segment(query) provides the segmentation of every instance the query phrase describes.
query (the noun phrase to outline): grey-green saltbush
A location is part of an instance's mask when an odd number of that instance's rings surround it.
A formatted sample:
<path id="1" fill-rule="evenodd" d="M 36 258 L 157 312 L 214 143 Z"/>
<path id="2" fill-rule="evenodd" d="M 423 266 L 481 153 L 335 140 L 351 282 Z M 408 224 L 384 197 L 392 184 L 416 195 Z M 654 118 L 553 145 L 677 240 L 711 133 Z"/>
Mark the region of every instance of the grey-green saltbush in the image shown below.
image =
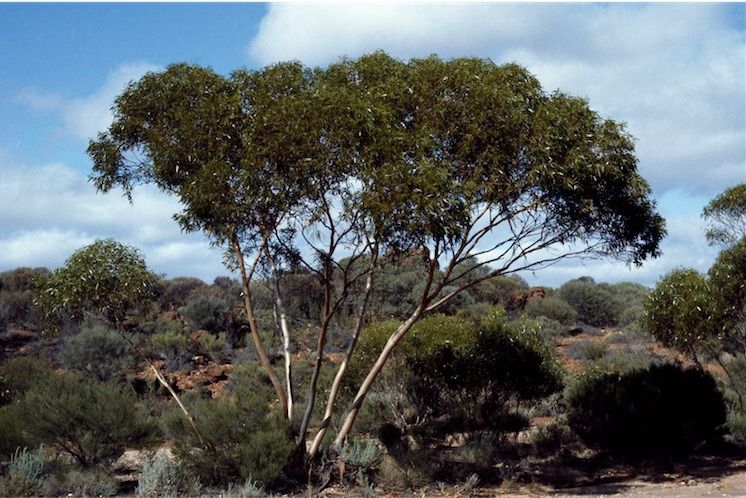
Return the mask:
<path id="1" fill-rule="evenodd" d="M 16 449 L 15 453 L 11 456 L 11 460 L 9 465 L 7 475 L 0 480 L 0 496 L 34 496 L 38 494 L 41 488 L 44 466 L 44 457 L 42 448 L 35 452 L 29 452 L 26 447 Z"/>
<path id="2" fill-rule="evenodd" d="M 174 497 L 194 494 L 199 491 L 199 481 L 189 474 L 177 459 L 168 455 L 165 450 L 159 450 L 154 457 L 145 462 L 138 480 L 136 492 L 136 497 Z"/>

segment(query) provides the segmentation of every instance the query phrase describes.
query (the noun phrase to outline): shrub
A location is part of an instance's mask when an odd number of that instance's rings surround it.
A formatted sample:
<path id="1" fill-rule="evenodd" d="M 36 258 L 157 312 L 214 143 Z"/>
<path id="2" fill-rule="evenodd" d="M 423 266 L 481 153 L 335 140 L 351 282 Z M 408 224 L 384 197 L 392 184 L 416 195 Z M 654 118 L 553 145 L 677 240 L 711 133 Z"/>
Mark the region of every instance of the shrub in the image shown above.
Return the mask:
<path id="1" fill-rule="evenodd" d="M 189 298 L 191 293 L 196 290 L 206 288 L 206 284 L 200 279 L 188 277 L 179 277 L 168 280 L 164 280 L 159 283 L 160 290 L 158 300 L 160 307 L 165 310 L 177 309 L 185 304 Z"/>
<path id="2" fill-rule="evenodd" d="M 582 278 L 566 282 L 559 290 L 560 296 L 576 310 L 579 320 L 590 325 L 599 327 L 615 325 L 618 321 L 621 310 L 621 306 L 612 293 L 608 289 L 598 285 L 590 278 L 582 277 Z"/>
<path id="3" fill-rule="evenodd" d="M 231 394 L 213 400 L 201 399 L 192 403 L 190 410 L 203 437 L 204 445 L 180 413 L 173 413 L 164 420 L 167 432 L 174 440 L 174 454 L 203 482 L 211 485 L 233 483 L 252 477 L 262 485 L 269 486 L 277 480 L 295 450 L 295 446 L 286 423 L 269 413 L 269 394 L 263 389 L 250 389 L 250 386 L 238 385 Z"/>
<path id="4" fill-rule="evenodd" d="M 169 497 L 181 496 L 194 493 L 200 488 L 197 480 L 189 474 L 175 458 L 171 457 L 163 450 L 159 450 L 153 458 L 145 461 L 140 475 L 138 479 L 138 485 L 135 493 L 136 497 L 154 497 L 158 496 Z"/>
<path id="5" fill-rule="evenodd" d="M 91 381 L 76 374 L 66 373 L 48 377 L 29 389 L 20 400 L 15 412 L 20 419 L 19 424 L 25 437 L 32 441 L 51 444 L 71 456 L 84 466 L 114 459 L 121 455 L 126 446 L 141 443 L 151 437 L 154 427 L 140 405 L 132 389 L 113 382 Z"/>
<path id="6" fill-rule="evenodd" d="M 702 371 L 691 369 L 683 370 L 675 365 L 654 365 L 646 369 L 621 374 L 593 370 L 586 372 L 567 395 L 568 419 L 571 426 L 587 444 L 616 453 L 630 455 L 640 455 L 680 453 L 690 450 L 700 443 L 715 438 L 725 420 L 726 413 L 723 399 L 712 377 Z"/>
<path id="7" fill-rule="evenodd" d="M 717 341 L 719 333 L 720 312 L 713 297 L 712 287 L 702 274 L 692 269 L 678 269 L 667 274 L 660 280 L 645 302 L 645 311 L 642 320 L 642 328 L 663 344 L 683 352 L 697 361 L 696 353 L 709 341 Z"/>
<path id="8" fill-rule="evenodd" d="M 553 455 L 559 453 L 563 455 L 568 455 L 583 448 L 578 436 L 573 432 L 567 424 L 566 420 L 560 419 L 540 428 L 534 435 L 531 441 L 532 448 L 538 455 Z"/>
<path id="9" fill-rule="evenodd" d="M 545 317 L 559 322 L 566 325 L 572 324 L 577 320 L 578 314 L 572 306 L 562 299 L 551 295 L 550 297 L 529 299 L 524 310 L 527 316 L 535 318 L 540 317 Z"/>
<path id="10" fill-rule="evenodd" d="M 48 274 L 48 270 L 44 268 L 17 268 L 17 269 L 0 273 L 0 330 L 10 325 L 35 329 L 38 327 L 39 315 L 32 305 L 33 297 L 34 278 Z"/>
<path id="11" fill-rule="evenodd" d="M 166 359 L 166 368 L 173 370 L 179 369 L 189 357 L 189 353 L 187 350 L 189 339 L 183 325 L 178 321 L 159 319 L 155 324 L 153 328 L 154 332 L 149 338 L 150 344 L 150 348 L 155 352 L 162 354 Z"/>
<path id="12" fill-rule="evenodd" d="M 18 356 L 7 360 L 0 365 L 0 406 L 5 405 L 17 399 L 27 391 L 30 387 L 44 378 L 50 375 L 53 371 L 50 365 L 44 361 L 36 358 L 25 356 Z"/>
<path id="13" fill-rule="evenodd" d="M 84 498 L 93 497 L 103 497 L 114 496 L 118 493 L 119 484 L 116 480 L 106 472 L 96 468 L 70 468 L 66 469 L 62 469 L 56 474 L 45 479 L 42 484 L 40 494 L 43 496 L 55 496 L 78 497 Z"/>
<path id="14" fill-rule="evenodd" d="M 41 487 L 44 467 L 44 457 L 42 447 L 35 453 L 28 452 L 27 448 L 18 448 L 12 456 L 6 476 L 0 480 L 0 496 L 34 496 L 38 495 Z"/>
<path id="15" fill-rule="evenodd" d="M 464 432 L 485 432 L 506 433 L 516 430 L 514 414 L 509 413 L 510 401 L 537 399 L 561 388 L 561 378 L 559 366 L 541 337 L 533 328 L 507 327 L 503 311 L 495 311 L 476 323 L 453 317 L 434 315 L 422 320 L 402 340 L 376 384 L 370 404 L 380 403 L 382 412 L 388 415 L 384 421 L 394 425 L 399 432 L 418 438 L 424 443 L 440 441 L 448 434 Z M 363 334 L 350 370 L 352 380 L 373 361 L 397 323 L 383 322 L 368 328 Z M 383 441 L 390 448 L 399 442 L 394 438 L 388 443 Z M 425 424 L 417 424 L 418 420 L 430 420 Z"/>
<path id="16" fill-rule="evenodd" d="M 69 338 L 60 354 L 60 361 L 66 368 L 88 373 L 92 375 L 99 380 L 108 380 L 120 375 L 125 367 L 134 363 L 134 359 L 131 347 L 124 338 L 116 332 L 101 325 L 97 324 L 84 327 L 79 333 Z"/>
<path id="17" fill-rule="evenodd" d="M 205 330 L 216 333 L 225 330 L 230 309 L 230 302 L 224 298 L 212 295 L 200 295 L 187 301 L 185 305 L 179 308 L 179 313 L 184 316 L 190 325 L 195 329 Z"/>

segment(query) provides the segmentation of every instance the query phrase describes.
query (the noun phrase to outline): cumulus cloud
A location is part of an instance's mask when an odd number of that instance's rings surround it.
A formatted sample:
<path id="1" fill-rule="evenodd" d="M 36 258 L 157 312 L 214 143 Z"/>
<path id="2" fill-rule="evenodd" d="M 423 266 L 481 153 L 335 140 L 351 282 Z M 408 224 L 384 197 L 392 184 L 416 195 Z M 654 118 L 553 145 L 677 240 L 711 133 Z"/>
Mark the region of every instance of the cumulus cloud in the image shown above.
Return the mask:
<path id="1" fill-rule="evenodd" d="M 106 194 L 97 194 L 83 174 L 63 164 L 31 166 L 14 161 L 6 155 L 0 155 L 0 271 L 20 266 L 46 266 L 52 268 L 61 265 L 74 250 L 99 238 L 112 238 L 137 247 L 142 250 L 150 267 L 157 272 L 171 276 L 186 275 L 195 276 L 208 280 L 228 272 L 221 264 L 222 254 L 219 249 L 212 248 L 204 237 L 198 234 L 183 234 L 171 216 L 181 208 L 176 200 L 150 187 L 136 188 L 131 205 L 119 190 Z"/>
<path id="2" fill-rule="evenodd" d="M 743 32 L 730 24 L 726 7 L 716 5 L 606 4 L 563 5 L 557 4 L 426 5 L 416 4 L 320 5 L 273 3 L 248 48 L 249 57 L 262 65 L 292 58 L 314 65 L 324 65 L 344 56 L 355 57 L 381 48 L 400 58 L 420 57 L 435 53 L 443 57 L 468 56 L 488 57 L 498 62 L 518 61 L 536 74 L 548 90 L 557 89 L 589 98 L 592 107 L 604 115 L 627 123 L 631 133 L 637 137 L 641 171 L 657 192 L 677 187 L 711 196 L 732 184 L 746 180 L 746 45 Z"/>
<path id="3" fill-rule="evenodd" d="M 113 119 L 111 108 L 117 95 L 119 95 L 129 82 L 136 80 L 149 71 L 157 71 L 159 67 L 146 62 L 136 62 L 120 65 L 108 74 L 103 85 L 94 92 L 87 96 L 69 99 L 53 93 L 46 93 L 37 89 L 27 89 L 17 95 L 17 100 L 39 111 L 52 111 L 59 114 L 63 123 L 62 132 L 83 139 L 87 139 L 95 137 L 97 133 L 107 128 Z"/>

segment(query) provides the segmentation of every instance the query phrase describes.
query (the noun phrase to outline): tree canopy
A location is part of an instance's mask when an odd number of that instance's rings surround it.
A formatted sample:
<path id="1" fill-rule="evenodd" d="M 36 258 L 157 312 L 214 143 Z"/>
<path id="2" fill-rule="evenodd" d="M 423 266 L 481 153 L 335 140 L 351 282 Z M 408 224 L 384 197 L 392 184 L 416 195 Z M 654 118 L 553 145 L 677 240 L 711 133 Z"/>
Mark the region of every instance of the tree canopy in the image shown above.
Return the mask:
<path id="1" fill-rule="evenodd" d="M 52 329 L 59 325 L 62 317 L 80 320 L 88 316 L 102 319 L 112 326 L 120 328 L 128 313 L 152 299 L 158 278 L 147 269 L 144 259 L 138 250 L 115 241 L 109 239 L 97 241 L 76 251 L 67 261 L 65 265 L 47 275 L 42 273 L 37 280 L 35 303 Z"/>
<path id="2" fill-rule="evenodd" d="M 707 239 L 711 245 L 731 246 L 746 236 L 746 184 L 739 184 L 726 190 L 708 203 L 703 210 L 702 215 L 708 226 L 706 234 Z"/>

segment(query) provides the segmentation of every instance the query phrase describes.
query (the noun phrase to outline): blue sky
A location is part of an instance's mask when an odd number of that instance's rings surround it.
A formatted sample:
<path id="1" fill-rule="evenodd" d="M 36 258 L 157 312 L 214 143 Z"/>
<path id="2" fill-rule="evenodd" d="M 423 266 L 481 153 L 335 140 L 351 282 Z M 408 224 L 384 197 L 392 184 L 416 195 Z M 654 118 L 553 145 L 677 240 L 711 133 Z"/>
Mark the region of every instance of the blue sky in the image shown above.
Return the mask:
<path id="1" fill-rule="evenodd" d="M 581 274 L 608 281 L 633 280 L 652 285 L 662 273 L 681 265 L 706 270 L 716 253 L 705 244 L 700 211 L 706 201 L 727 187 L 746 180 L 746 9 L 743 4 L 369 4 L 358 6 L 335 4 L 0 4 L 0 271 L 23 265 L 57 267 L 77 248 L 100 237 L 113 237 L 142 249 L 151 268 L 170 276 L 193 275 L 209 280 L 224 272 L 220 253 L 197 234 L 183 235 L 170 217 L 178 208 L 176 201 L 148 188 L 137 191 L 132 207 L 116 194 L 100 195 L 85 181 L 91 165 L 85 153 L 88 138 L 109 124 L 111 103 L 128 81 L 174 62 L 186 61 L 210 66 L 223 74 L 239 67 L 260 67 L 280 60 L 299 59 L 310 65 L 324 65 L 344 55 L 355 56 L 381 48 L 403 59 L 437 53 L 443 57 L 482 56 L 500 62 L 517 61 L 536 74 L 547 90 L 557 89 L 588 98 L 592 107 L 607 116 L 624 121 L 636 137 L 641 172 L 650 182 L 670 229 L 662 257 L 633 270 L 613 261 L 567 262 L 527 278 L 554 286 Z"/>

